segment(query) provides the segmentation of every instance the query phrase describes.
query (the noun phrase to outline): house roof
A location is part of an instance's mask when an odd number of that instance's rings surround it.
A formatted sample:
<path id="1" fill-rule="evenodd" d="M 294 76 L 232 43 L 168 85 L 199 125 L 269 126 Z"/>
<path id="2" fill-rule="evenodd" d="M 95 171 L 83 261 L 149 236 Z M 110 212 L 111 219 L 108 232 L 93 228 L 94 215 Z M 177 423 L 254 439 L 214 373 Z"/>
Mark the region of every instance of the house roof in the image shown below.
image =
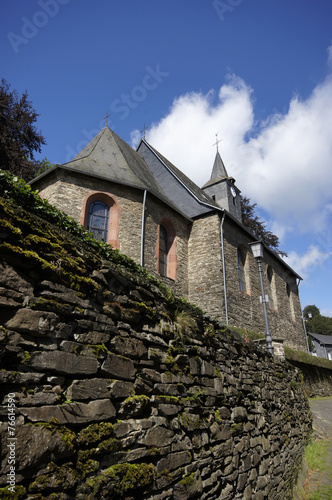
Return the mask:
<path id="1" fill-rule="evenodd" d="M 309 332 L 308 331 L 308 335 L 310 335 L 313 339 L 317 341 L 321 344 L 326 345 L 331 345 L 332 347 L 332 336 L 328 335 L 316 334 Z"/>

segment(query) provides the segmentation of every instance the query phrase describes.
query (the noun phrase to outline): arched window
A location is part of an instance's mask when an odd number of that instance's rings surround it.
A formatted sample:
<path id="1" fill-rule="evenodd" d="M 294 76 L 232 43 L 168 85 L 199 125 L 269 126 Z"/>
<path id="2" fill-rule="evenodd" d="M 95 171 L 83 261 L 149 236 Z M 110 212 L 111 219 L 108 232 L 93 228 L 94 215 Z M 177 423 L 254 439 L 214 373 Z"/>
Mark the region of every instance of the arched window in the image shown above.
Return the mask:
<path id="1" fill-rule="evenodd" d="M 246 275 L 245 271 L 246 255 L 245 250 L 244 250 L 239 247 L 237 251 L 238 267 L 239 288 L 241 292 L 247 293 L 247 286 Z"/>
<path id="2" fill-rule="evenodd" d="M 103 240 L 118 249 L 120 248 L 119 239 L 119 231 L 120 209 L 116 198 L 107 193 L 94 191 L 88 194 L 83 201 L 81 212 L 80 223 L 87 229 L 95 235 L 96 239 Z"/>
<path id="3" fill-rule="evenodd" d="M 167 276 L 167 260 L 169 248 L 169 240 L 167 230 L 163 225 L 160 225 L 159 234 L 159 272 L 161 276 Z"/>
<path id="4" fill-rule="evenodd" d="M 294 307 L 293 298 L 290 286 L 287 282 L 286 286 L 286 290 L 289 302 L 290 312 L 292 321 L 295 321 L 295 314 Z"/>
<path id="5" fill-rule="evenodd" d="M 273 271 L 270 265 L 267 269 L 268 287 L 269 307 L 269 308 L 273 310 L 276 309 L 276 306 L 274 298 L 273 283 Z"/>
<path id="6" fill-rule="evenodd" d="M 87 229 L 94 234 L 95 238 L 107 242 L 108 238 L 108 234 L 109 216 L 110 210 L 108 206 L 103 202 L 99 201 L 94 201 L 96 202 L 91 203 L 89 207 L 88 220 Z"/>
<path id="7" fill-rule="evenodd" d="M 166 277 L 176 280 L 177 270 L 176 240 L 176 233 L 174 225 L 171 220 L 167 218 L 163 218 L 160 222 L 158 229 L 158 233 L 156 250 L 157 260 L 157 270 L 160 275 Z"/>

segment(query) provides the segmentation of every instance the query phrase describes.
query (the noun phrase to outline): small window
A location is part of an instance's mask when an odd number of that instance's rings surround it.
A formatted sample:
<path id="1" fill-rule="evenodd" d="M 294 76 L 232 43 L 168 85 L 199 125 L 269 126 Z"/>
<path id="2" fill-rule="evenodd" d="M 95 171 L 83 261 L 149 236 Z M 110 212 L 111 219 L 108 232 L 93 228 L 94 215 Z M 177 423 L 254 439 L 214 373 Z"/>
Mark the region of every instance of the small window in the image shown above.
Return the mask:
<path id="1" fill-rule="evenodd" d="M 286 290 L 289 302 L 290 312 L 292 321 L 295 321 L 295 315 L 293 299 L 292 293 L 290 287 L 288 283 L 287 282 L 286 289 Z"/>
<path id="2" fill-rule="evenodd" d="M 269 308 L 273 310 L 275 309 L 275 305 L 273 289 L 273 271 L 270 265 L 267 269 L 268 287 L 269 307 Z"/>
<path id="3" fill-rule="evenodd" d="M 167 230 L 163 225 L 160 225 L 159 238 L 159 272 L 161 276 L 167 276 L 167 260 L 169 249 L 169 240 Z"/>
<path id="4" fill-rule="evenodd" d="M 87 229 L 94 234 L 95 238 L 99 240 L 107 241 L 108 239 L 109 211 L 110 213 L 109 207 L 104 203 L 100 201 L 94 201 L 89 207 L 88 221 L 88 225 Z"/>
<path id="5" fill-rule="evenodd" d="M 176 281 L 177 275 L 177 259 L 176 248 L 177 244 L 176 231 L 175 227 L 171 219 L 163 216 L 158 225 L 158 229 L 156 245 L 156 257 L 157 271 L 161 276 L 169 278 Z"/>
<path id="6" fill-rule="evenodd" d="M 244 251 L 242 249 L 238 248 L 237 254 L 238 260 L 238 268 L 239 288 L 241 292 L 247 293 L 247 287 L 245 269 L 246 255 Z"/>

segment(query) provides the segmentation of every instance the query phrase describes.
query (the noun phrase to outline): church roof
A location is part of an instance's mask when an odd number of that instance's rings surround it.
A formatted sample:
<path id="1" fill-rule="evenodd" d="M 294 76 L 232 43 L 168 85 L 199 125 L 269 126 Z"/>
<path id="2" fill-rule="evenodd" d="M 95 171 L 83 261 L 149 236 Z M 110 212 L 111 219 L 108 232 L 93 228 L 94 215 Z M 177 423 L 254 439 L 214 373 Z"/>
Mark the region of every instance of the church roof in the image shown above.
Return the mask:
<path id="1" fill-rule="evenodd" d="M 110 180 L 142 189 L 148 189 L 162 196 L 162 192 L 145 162 L 131 147 L 109 128 L 106 125 L 87 146 L 72 160 L 64 165 L 72 169 L 91 174 Z"/>
<path id="2" fill-rule="evenodd" d="M 166 158 L 162 155 L 144 139 L 142 139 L 137 149 L 140 154 L 145 160 L 166 197 L 190 218 L 204 214 L 220 208 L 211 197 L 207 194 L 182 172 L 176 167 Z"/>

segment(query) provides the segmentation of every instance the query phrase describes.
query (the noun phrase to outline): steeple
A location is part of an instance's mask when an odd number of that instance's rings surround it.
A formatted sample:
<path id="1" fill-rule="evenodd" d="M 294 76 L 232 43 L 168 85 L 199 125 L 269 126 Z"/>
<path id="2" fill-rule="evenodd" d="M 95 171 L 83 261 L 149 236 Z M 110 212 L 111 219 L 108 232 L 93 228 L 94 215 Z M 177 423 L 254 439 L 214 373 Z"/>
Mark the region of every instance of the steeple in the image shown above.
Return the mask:
<path id="1" fill-rule="evenodd" d="M 225 166 L 218 150 L 218 140 L 217 142 L 217 150 L 214 162 L 210 179 L 202 188 L 220 207 L 226 210 L 242 223 L 241 207 L 240 196 L 240 191 L 235 184 L 235 178 L 229 177 Z"/>
<path id="2" fill-rule="evenodd" d="M 218 150 L 217 151 L 214 162 L 211 176 L 210 180 L 215 179 L 228 177 L 227 171 L 222 159 Z"/>

